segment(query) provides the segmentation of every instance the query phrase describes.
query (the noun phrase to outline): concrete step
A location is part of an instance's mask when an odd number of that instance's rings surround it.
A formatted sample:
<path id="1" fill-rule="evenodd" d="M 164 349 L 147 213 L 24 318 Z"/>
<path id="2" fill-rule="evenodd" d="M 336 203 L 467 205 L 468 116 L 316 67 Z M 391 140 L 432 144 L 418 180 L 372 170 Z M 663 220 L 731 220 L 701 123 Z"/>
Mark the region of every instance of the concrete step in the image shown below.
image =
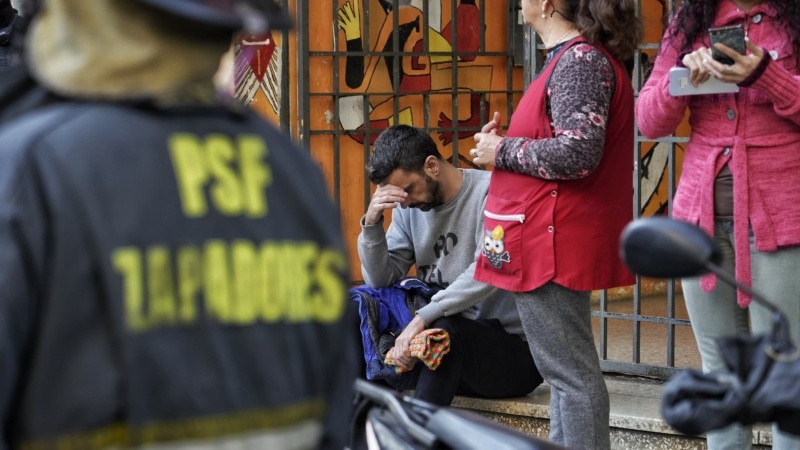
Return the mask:
<path id="1" fill-rule="evenodd" d="M 653 380 L 621 376 L 607 376 L 606 381 L 609 392 L 611 407 L 610 425 L 612 449 L 618 450 L 629 449 L 707 449 L 704 437 L 689 436 L 683 435 L 674 430 L 661 418 L 660 405 L 662 383 Z M 547 439 L 549 431 L 549 413 L 550 387 L 544 384 L 527 396 L 513 399 L 494 400 L 466 397 L 456 397 L 453 406 L 477 412 L 499 422 L 540 438 Z M 763 424 L 754 428 L 753 448 L 758 450 L 771 448 L 772 439 L 771 427 Z"/>

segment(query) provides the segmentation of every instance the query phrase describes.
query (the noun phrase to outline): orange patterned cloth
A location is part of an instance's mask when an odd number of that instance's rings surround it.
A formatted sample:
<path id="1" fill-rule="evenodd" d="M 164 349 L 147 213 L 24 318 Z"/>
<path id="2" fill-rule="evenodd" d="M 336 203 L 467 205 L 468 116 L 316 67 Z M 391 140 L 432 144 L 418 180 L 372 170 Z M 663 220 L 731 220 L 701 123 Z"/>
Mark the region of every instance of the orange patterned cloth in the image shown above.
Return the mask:
<path id="1" fill-rule="evenodd" d="M 432 329 L 426 329 L 413 338 L 409 344 L 409 350 L 412 356 L 421 361 L 432 370 L 436 370 L 440 364 L 443 356 L 449 352 L 450 348 L 450 338 L 448 333 L 443 329 L 436 328 Z M 385 361 L 386 366 L 393 366 L 397 373 L 405 372 L 406 370 L 397 365 L 397 361 L 391 357 L 391 350 L 386 354 Z"/>

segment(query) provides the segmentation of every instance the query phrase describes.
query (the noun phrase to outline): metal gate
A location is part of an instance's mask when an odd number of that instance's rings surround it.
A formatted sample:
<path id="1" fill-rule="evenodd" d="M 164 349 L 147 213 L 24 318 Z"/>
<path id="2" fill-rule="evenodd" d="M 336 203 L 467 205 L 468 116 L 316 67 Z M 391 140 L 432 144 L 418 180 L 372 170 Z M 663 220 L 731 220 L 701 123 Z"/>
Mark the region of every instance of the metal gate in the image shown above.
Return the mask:
<path id="1" fill-rule="evenodd" d="M 474 167 L 468 152 L 473 145 L 472 137 L 496 110 L 501 111 L 506 124 L 517 101 L 543 59 L 543 50 L 534 34 L 520 24 L 517 0 L 297 0 L 297 135 L 326 171 L 333 195 L 341 207 L 347 240 L 354 255 L 359 220 L 369 204 L 372 190 L 363 170 L 373 141 L 384 127 L 396 123 L 408 123 L 427 129 L 436 140 L 443 155 L 459 167 Z M 593 308 L 593 324 L 603 371 L 664 379 L 681 368 L 699 365 L 699 357 L 675 282 L 637 279 L 637 284 L 627 289 L 598 292 Z M 685 137 L 675 136 L 647 142 L 638 133 L 632 156 L 635 215 L 668 214 Z M 633 82 L 637 94 L 657 49 L 665 17 L 671 16 L 676 0 L 639 0 L 640 10 L 646 20 L 646 35 L 635 60 Z M 290 128 L 293 120 L 282 113 L 281 124 Z M 357 283 L 360 276 L 357 271 L 352 275 Z"/>

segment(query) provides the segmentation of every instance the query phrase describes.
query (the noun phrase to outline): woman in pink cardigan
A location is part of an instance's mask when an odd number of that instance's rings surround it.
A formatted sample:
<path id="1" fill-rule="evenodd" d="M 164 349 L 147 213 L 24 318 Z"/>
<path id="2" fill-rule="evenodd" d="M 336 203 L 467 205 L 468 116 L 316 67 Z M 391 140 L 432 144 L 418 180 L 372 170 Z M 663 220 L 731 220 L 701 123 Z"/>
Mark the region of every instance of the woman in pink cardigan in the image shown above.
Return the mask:
<path id="1" fill-rule="evenodd" d="M 636 119 L 642 134 L 651 139 L 671 134 L 682 120 L 688 106 L 690 113 L 691 138 L 684 154 L 683 169 L 673 205 L 673 216 L 700 226 L 715 237 L 724 252 L 724 267 L 780 305 L 789 318 L 794 340 L 800 342 L 800 34 L 800 3 L 796 0 L 684 0 L 662 41 L 661 49 L 650 77 L 641 91 L 636 107 Z M 684 294 L 705 372 L 724 368 L 714 338 L 741 333 L 764 333 L 771 329 L 771 313 L 744 295 L 710 277 L 681 280 Z M 739 93 L 673 97 L 669 95 L 669 69 L 680 64 L 690 69 L 690 78 L 695 85 L 712 77 L 740 86 Z M 742 23 L 747 37 L 745 56 L 717 43 L 717 49 L 734 59 L 729 66 L 712 59 L 707 28 Z M 752 429 L 735 425 L 708 435 L 709 448 L 751 448 Z M 800 442 L 773 429 L 774 449 L 800 448 Z"/>

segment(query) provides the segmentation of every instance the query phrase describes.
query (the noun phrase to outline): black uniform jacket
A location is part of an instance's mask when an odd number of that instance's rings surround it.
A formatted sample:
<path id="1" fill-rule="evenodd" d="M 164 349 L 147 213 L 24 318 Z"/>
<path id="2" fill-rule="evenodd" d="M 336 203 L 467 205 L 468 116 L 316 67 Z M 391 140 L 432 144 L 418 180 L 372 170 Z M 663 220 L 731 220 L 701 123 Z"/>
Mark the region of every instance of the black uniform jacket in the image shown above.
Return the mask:
<path id="1" fill-rule="evenodd" d="M 79 448 L 138 445 L 255 433 L 278 434 L 300 424 L 325 424 L 325 444 L 342 449 L 351 398 L 355 332 L 345 320 L 347 266 L 337 209 L 331 201 L 318 166 L 286 136 L 253 113 L 221 107 L 159 109 L 148 105 L 64 102 L 39 109 L 0 127 L 0 412 L 3 446 Z"/>

